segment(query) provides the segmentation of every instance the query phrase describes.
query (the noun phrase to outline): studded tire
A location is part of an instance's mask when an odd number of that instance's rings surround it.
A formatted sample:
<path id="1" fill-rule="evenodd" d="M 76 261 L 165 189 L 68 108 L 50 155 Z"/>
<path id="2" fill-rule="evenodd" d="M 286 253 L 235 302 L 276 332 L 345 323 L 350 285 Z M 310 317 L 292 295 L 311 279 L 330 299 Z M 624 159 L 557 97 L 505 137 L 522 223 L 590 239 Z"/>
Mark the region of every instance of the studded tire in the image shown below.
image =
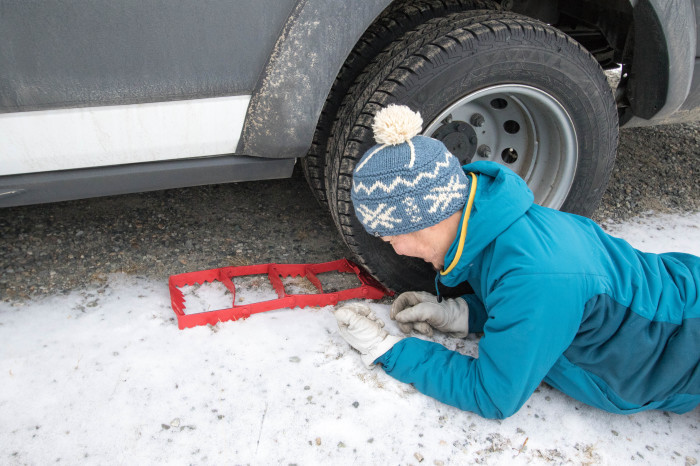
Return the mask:
<path id="1" fill-rule="evenodd" d="M 328 142 L 328 157 L 325 168 L 325 185 L 329 208 L 341 235 L 360 263 L 385 285 L 397 291 L 421 289 L 434 290 L 434 271 L 421 260 L 397 256 L 388 244 L 367 234 L 355 215 L 350 198 L 353 168 L 364 152 L 374 144 L 371 123 L 377 111 L 393 103 L 404 104 L 420 112 L 425 123 L 433 122 L 458 101 L 486 89 L 527 89 L 549 97 L 567 115 L 555 121 L 571 121 L 565 135 L 574 136 L 572 154 L 542 154 L 542 166 L 554 159 L 569 163 L 569 178 L 561 178 L 567 183 L 564 198 L 553 207 L 578 214 L 591 215 L 599 203 L 613 167 L 618 137 L 617 113 L 613 96 L 602 69 L 591 55 L 571 38 L 554 28 L 537 21 L 511 13 L 478 10 L 453 14 L 431 20 L 410 31 L 376 57 L 357 78 L 340 106 Z M 547 127 L 539 124 L 539 137 L 547 137 Z M 505 149 L 499 162 L 509 164 Z"/>

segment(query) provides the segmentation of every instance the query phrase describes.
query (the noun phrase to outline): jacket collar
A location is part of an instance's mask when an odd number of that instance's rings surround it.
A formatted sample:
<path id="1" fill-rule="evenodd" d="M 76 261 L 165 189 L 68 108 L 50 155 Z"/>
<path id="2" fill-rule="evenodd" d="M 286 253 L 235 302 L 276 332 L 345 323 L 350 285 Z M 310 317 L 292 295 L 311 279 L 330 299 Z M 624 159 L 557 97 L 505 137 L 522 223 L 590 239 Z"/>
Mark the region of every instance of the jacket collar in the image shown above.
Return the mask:
<path id="1" fill-rule="evenodd" d="M 462 168 L 472 180 L 472 187 L 476 184 L 474 191 L 464 208 L 457 234 L 445 257 L 446 269 L 437 273 L 436 280 L 450 287 L 454 286 L 466 280 L 478 257 L 482 255 L 485 248 L 498 236 L 518 219 L 527 212 L 534 200 L 534 196 L 523 180 L 516 174 L 504 166 L 491 162 L 474 162 Z"/>

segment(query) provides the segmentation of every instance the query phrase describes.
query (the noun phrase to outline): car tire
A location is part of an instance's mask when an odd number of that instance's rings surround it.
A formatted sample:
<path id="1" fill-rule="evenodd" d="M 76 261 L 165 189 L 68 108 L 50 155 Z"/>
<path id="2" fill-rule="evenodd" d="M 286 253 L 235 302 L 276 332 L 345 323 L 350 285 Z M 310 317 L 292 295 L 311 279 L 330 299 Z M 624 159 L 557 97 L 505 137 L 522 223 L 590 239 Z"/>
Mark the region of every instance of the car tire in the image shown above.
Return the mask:
<path id="1" fill-rule="evenodd" d="M 311 146 L 306 156 L 300 160 L 301 167 L 310 188 L 320 205 L 327 207 L 325 172 L 327 145 L 334 120 L 344 98 L 357 78 L 380 52 L 407 32 L 431 19 L 462 11 L 481 9 L 500 10 L 499 4 L 492 0 L 411 0 L 392 3 L 372 25 L 368 28 L 350 54 L 340 71 L 325 102 L 316 128 Z"/>
<path id="2" fill-rule="evenodd" d="M 556 29 L 538 21 L 507 12 L 470 11 L 433 19 L 407 33 L 383 52 L 359 75 L 343 101 L 332 128 L 325 171 L 326 193 L 332 216 L 346 243 L 360 264 L 389 288 L 399 291 L 414 289 L 434 290 L 434 272 L 421 260 L 397 256 L 388 244 L 367 234 L 355 215 L 350 198 L 353 169 L 360 158 L 374 143 L 371 127 L 375 113 L 390 104 L 404 104 L 422 113 L 425 134 L 440 139 L 465 163 L 471 160 L 492 160 L 511 167 L 529 183 L 539 204 L 589 216 L 599 203 L 613 167 L 618 137 L 618 121 L 614 98 L 603 71 L 593 57 L 575 41 Z"/>

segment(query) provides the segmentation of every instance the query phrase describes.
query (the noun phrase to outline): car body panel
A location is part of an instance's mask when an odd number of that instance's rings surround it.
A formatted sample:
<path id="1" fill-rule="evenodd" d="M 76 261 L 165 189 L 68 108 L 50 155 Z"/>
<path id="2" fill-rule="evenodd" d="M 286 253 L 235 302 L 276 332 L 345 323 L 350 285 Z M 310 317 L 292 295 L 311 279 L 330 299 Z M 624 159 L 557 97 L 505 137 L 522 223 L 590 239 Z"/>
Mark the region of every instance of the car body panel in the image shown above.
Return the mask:
<path id="1" fill-rule="evenodd" d="M 101 107 L 89 107 L 0 114 L 0 153 L 2 157 L 0 176 L 169 160 L 235 153 L 250 97 L 246 95 L 216 98 Z"/>
<path id="2" fill-rule="evenodd" d="M 8 176 L 0 176 L 0 207 L 4 207 L 96 197 L 192 186 L 291 177 L 295 159 L 269 159 L 236 155 L 225 156 L 131 164 L 91 168 L 45 172 Z"/>
<path id="3" fill-rule="evenodd" d="M 93 106 L 105 106 L 251 94 L 296 1 L 290 0 L 216 0 L 204 2 L 189 0 L 175 2 L 168 0 L 52 0 L 0 0 L 0 113 Z"/>

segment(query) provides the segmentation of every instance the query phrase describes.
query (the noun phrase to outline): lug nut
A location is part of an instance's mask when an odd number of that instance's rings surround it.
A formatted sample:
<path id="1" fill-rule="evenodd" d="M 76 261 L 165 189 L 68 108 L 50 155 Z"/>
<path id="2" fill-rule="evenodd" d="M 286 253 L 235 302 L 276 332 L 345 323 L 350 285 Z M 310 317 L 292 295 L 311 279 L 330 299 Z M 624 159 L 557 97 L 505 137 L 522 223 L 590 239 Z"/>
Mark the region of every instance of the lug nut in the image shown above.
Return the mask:
<path id="1" fill-rule="evenodd" d="M 476 113 L 471 116 L 470 121 L 471 125 L 475 127 L 481 127 L 485 123 L 485 119 L 481 114 L 477 113 Z"/>
<path id="2" fill-rule="evenodd" d="M 483 144 L 477 148 L 477 154 L 481 157 L 488 158 L 491 154 L 491 148 L 487 145 Z"/>

